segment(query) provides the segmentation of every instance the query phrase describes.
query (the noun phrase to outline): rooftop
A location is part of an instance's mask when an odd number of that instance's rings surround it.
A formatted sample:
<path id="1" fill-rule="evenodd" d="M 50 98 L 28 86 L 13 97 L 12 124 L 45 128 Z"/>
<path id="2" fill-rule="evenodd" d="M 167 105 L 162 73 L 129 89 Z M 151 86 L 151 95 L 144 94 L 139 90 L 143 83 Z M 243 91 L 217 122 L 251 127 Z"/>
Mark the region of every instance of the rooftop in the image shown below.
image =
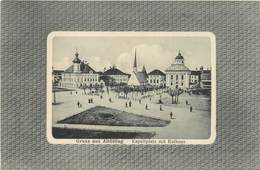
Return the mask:
<path id="1" fill-rule="evenodd" d="M 157 69 L 154 70 L 147 74 L 150 75 L 157 75 L 166 76 L 164 75 L 166 74 L 161 71 Z"/>

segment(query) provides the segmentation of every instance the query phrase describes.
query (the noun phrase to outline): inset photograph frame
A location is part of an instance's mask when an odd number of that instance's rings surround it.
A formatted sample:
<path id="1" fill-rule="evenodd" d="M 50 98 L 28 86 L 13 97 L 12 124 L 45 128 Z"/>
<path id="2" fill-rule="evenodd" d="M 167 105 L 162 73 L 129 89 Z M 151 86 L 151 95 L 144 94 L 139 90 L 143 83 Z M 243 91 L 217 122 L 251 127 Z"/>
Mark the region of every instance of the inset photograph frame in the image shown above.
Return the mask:
<path id="1" fill-rule="evenodd" d="M 216 39 L 214 34 L 209 32 L 53 32 L 48 35 L 47 44 L 47 135 L 49 143 L 56 144 L 212 144 L 216 137 Z"/>

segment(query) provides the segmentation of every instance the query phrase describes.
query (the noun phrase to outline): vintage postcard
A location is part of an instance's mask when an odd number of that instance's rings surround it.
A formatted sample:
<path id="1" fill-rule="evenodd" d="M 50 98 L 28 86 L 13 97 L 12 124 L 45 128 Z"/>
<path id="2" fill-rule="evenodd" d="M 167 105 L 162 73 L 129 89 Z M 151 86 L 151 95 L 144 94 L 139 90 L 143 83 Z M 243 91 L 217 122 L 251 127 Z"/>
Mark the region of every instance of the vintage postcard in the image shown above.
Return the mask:
<path id="1" fill-rule="evenodd" d="M 47 46 L 47 136 L 49 142 L 53 144 L 182 144 L 212 144 L 216 137 L 216 43 L 214 34 L 207 32 L 53 32 L 48 35 Z"/>

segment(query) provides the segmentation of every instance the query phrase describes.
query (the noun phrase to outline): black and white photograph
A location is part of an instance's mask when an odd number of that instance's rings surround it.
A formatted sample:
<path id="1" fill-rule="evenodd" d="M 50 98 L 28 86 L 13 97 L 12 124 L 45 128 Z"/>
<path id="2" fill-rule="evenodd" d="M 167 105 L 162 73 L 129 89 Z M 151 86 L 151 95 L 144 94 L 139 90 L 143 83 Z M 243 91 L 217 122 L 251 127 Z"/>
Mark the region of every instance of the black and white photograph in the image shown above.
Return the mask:
<path id="1" fill-rule="evenodd" d="M 216 113 L 215 104 L 216 100 L 215 63 L 215 40 L 213 33 L 190 33 L 134 32 L 54 32 L 48 36 L 48 94 L 47 132 L 49 143 L 72 143 L 68 141 L 79 141 L 79 139 L 120 139 L 127 144 L 135 143 L 135 139 L 140 139 L 141 144 L 145 143 L 162 141 L 168 140 L 166 144 L 178 142 L 185 144 L 209 144 L 213 142 L 216 135 Z"/>

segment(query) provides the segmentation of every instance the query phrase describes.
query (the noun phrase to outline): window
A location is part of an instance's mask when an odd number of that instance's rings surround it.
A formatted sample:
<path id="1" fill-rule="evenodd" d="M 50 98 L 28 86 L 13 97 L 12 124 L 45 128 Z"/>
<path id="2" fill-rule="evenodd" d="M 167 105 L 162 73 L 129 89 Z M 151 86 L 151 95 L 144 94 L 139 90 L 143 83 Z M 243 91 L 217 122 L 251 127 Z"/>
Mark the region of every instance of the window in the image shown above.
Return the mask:
<path id="1" fill-rule="evenodd" d="M 151 78 L 150 83 L 152 83 L 152 79 Z"/>
<path id="2" fill-rule="evenodd" d="M 182 81 L 184 78 L 183 74 L 181 77 Z"/>
<path id="3" fill-rule="evenodd" d="M 159 83 L 159 80 L 157 80 L 157 83 Z"/>
<path id="4" fill-rule="evenodd" d="M 172 81 L 171 83 L 171 87 L 173 85 Z"/>
<path id="5" fill-rule="evenodd" d="M 183 83 L 180 84 L 183 86 Z"/>
<path id="6" fill-rule="evenodd" d="M 154 82 L 155 84 L 155 80 L 154 78 Z"/>
<path id="7" fill-rule="evenodd" d="M 171 79 L 173 79 L 173 75 L 171 75 Z"/>
<path id="8" fill-rule="evenodd" d="M 178 75 L 176 75 L 176 80 L 178 80 Z"/>

